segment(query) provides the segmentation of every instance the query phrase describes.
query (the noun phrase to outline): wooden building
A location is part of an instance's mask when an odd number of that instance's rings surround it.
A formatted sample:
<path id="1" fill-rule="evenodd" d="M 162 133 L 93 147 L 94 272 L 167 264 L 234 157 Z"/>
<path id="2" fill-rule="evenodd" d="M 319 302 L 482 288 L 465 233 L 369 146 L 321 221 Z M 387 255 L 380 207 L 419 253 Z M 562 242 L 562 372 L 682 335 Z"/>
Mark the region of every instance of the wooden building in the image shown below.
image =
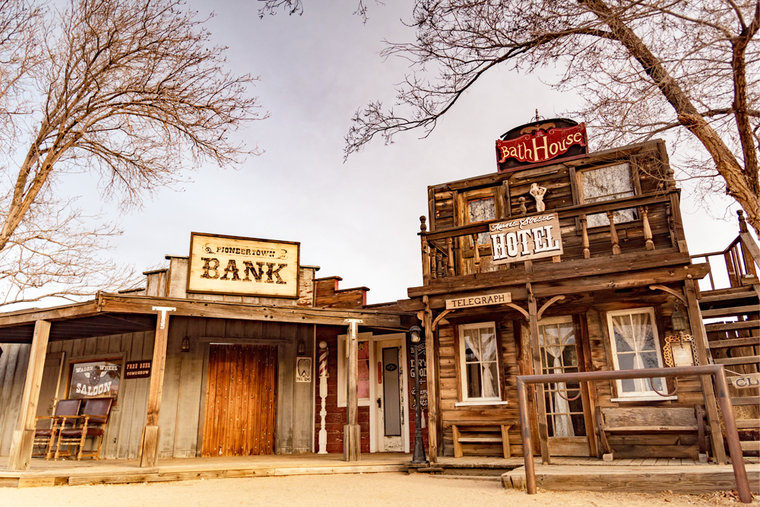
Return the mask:
<path id="1" fill-rule="evenodd" d="M 358 343 L 371 344 L 364 371 L 376 354 L 385 355 L 387 365 L 395 361 L 396 391 L 385 391 L 385 403 L 396 406 L 384 418 L 394 437 L 389 440 L 377 423 L 385 414 L 360 408 L 363 450 L 409 451 L 408 378 L 404 315 L 392 306 L 365 309 L 367 288 L 339 290 L 339 277 L 317 278 L 317 267 L 300 265 L 297 243 L 218 236 L 193 233 L 190 256 L 167 256 L 168 268 L 147 272 L 144 288 L 117 294 L 100 293 L 93 301 L 46 309 L 32 309 L 0 314 L 0 456 L 10 456 L 10 469 L 24 469 L 29 463 L 36 416 L 51 415 L 59 399 L 111 396 L 114 400 L 102 444 L 101 458 L 139 458 L 144 466 L 154 465 L 158 457 L 228 456 L 317 452 L 320 448 L 319 343 L 326 342 L 325 357 L 331 373 L 326 412 L 329 452 L 343 452 L 343 427 L 347 419 L 345 367 L 336 368 L 347 335 Z M 377 369 L 360 386 L 375 395 Z M 358 405 L 369 405 L 360 398 Z"/>
<path id="2" fill-rule="evenodd" d="M 427 341 L 430 457 L 444 455 L 522 453 L 515 376 L 537 373 L 560 373 L 705 364 L 710 361 L 707 339 L 700 313 L 697 282 L 709 272 L 708 264 L 690 259 L 680 213 L 680 196 L 663 142 L 658 140 L 587 154 L 585 125 L 558 118 L 520 126 L 496 142 L 498 172 L 428 187 L 428 217 L 420 217 L 423 285 L 408 289 L 409 297 L 422 304 Z M 556 383 L 537 388 L 531 404 L 531 432 L 546 461 L 550 456 L 693 457 L 707 453 L 721 461 L 726 460 L 713 393 L 694 378 L 674 381 L 640 379 L 578 384 Z"/>

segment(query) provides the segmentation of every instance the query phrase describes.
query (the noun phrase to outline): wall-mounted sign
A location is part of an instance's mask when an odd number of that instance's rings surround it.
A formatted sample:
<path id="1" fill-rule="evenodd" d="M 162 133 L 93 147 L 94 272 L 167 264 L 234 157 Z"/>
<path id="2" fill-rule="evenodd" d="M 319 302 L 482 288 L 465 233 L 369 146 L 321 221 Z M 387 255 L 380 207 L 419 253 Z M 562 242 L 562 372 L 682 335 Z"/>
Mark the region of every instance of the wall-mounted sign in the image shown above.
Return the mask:
<path id="1" fill-rule="evenodd" d="M 95 361 L 72 363 L 69 392 L 68 398 L 73 399 L 108 397 L 114 398 L 118 395 L 121 365 L 119 361 L 99 360 L 101 361 Z"/>
<path id="2" fill-rule="evenodd" d="M 125 363 L 124 374 L 124 379 L 133 379 L 150 377 L 151 373 L 152 360 L 148 359 L 149 360 L 132 361 L 128 361 Z"/>
<path id="3" fill-rule="evenodd" d="M 504 134 L 496 143 L 497 160 L 499 172 L 508 172 L 548 162 L 581 157 L 587 153 L 587 141 L 585 123 L 579 124 L 571 120 L 559 119 L 544 120 L 520 126 Z"/>
<path id="4" fill-rule="evenodd" d="M 492 247 L 492 264 L 501 264 L 557 256 L 563 254 L 563 248 L 558 216 L 554 213 L 543 215 L 531 216 L 508 221 L 489 224 L 489 229 Z"/>
<path id="5" fill-rule="evenodd" d="M 760 373 L 751 373 L 747 374 L 744 374 L 740 376 L 733 376 L 728 378 L 729 383 L 736 388 L 740 389 L 749 388 L 756 388 L 760 387 Z"/>
<path id="6" fill-rule="evenodd" d="M 261 296 L 291 298 L 298 298 L 299 243 L 196 233 L 191 233 L 187 291 L 194 293 L 210 293 L 249 296 Z"/>
<path id="7" fill-rule="evenodd" d="M 498 304 L 511 303 L 511 293 L 507 292 L 508 293 L 501 293 L 485 294 L 452 299 L 446 299 L 446 309 L 458 309 Z"/>

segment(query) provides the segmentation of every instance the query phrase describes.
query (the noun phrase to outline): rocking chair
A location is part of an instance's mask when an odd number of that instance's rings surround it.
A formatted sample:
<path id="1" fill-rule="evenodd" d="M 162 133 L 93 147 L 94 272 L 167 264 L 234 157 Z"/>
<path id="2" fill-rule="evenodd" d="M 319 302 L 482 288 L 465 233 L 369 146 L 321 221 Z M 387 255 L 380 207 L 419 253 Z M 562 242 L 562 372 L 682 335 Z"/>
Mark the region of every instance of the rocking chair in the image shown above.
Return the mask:
<path id="1" fill-rule="evenodd" d="M 36 418 L 36 422 L 43 421 L 47 421 L 48 428 L 36 428 L 33 443 L 34 447 L 44 448 L 44 451 L 39 451 L 35 456 L 50 459 L 53 455 L 53 448 L 60 429 L 65 428 L 67 425 L 72 426 L 75 419 L 79 412 L 81 404 L 81 400 L 59 400 L 52 416 L 40 416 Z"/>
<path id="2" fill-rule="evenodd" d="M 55 459 L 62 455 L 61 450 L 62 446 L 69 447 L 69 451 L 67 455 L 74 456 L 73 450 L 76 450 L 76 459 L 80 461 L 82 457 L 92 457 L 99 460 L 103 437 L 113 401 L 113 398 L 95 398 L 86 400 L 81 415 L 77 417 L 78 425 L 72 428 L 63 428 L 59 431 L 55 455 Z M 84 449 L 87 438 L 93 438 L 96 443 L 95 450 L 86 453 Z"/>

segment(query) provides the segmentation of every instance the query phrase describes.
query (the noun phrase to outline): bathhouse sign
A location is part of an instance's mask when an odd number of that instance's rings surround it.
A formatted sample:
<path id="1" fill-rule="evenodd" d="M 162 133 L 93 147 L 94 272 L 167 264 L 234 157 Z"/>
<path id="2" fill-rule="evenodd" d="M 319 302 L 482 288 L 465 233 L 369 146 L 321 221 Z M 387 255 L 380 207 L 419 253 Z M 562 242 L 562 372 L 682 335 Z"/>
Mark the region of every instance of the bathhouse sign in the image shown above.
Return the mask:
<path id="1" fill-rule="evenodd" d="M 187 291 L 193 293 L 211 293 L 232 295 L 298 298 L 299 243 L 197 233 L 191 233 Z"/>
<path id="2" fill-rule="evenodd" d="M 558 216 L 555 213 L 526 217 L 507 221 L 489 224 L 489 229 L 492 247 L 492 263 L 497 264 L 504 264 L 513 262 L 558 256 L 563 253 L 563 249 Z"/>

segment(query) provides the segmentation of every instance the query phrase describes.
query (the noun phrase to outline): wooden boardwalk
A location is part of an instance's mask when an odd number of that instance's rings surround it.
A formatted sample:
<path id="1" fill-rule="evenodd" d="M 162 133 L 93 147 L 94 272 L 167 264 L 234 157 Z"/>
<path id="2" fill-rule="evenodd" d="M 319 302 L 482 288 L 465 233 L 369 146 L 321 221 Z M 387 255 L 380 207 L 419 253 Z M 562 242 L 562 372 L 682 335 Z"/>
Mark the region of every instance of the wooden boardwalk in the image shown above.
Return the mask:
<path id="1" fill-rule="evenodd" d="M 0 487 L 26 487 L 72 485 L 115 484 L 179 481 L 203 479 L 336 474 L 406 472 L 411 456 L 407 454 L 389 453 L 385 454 L 363 454 L 359 462 L 345 462 L 341 454 L 319 455 L 315 454 L 238 457 L 187 458 L 159 459 L 156 467 L 140 469 L 138 460 L 85 460 L 81 461 L 33 459 L 30 469 L 26 471 L 10 471 L 6 469 L 7 458 L 0 458 Z"/>
<path id="2" fill-rule="evenodd" d="M 536 481 L 538 487 L 548 490 L 573 490 L 643 492 L 670 491 L 682 493 L 704 493 L 714 491 L 736 489 L 732 465 L 703 464 L 689 459 L 677 459 L 659 458 L 615 460 L 611 463 L 593 458 L 553 458 L 550 465 L 536 464 Z M 505 488 L 525 489 L 525 472 L 524 465 L 502 474 L 502 483 Z M 747 463 L 746 467 L 751 489 L 756 493 L 760 491 L 760 463 L 753 459 L 754 463 Z"/>

